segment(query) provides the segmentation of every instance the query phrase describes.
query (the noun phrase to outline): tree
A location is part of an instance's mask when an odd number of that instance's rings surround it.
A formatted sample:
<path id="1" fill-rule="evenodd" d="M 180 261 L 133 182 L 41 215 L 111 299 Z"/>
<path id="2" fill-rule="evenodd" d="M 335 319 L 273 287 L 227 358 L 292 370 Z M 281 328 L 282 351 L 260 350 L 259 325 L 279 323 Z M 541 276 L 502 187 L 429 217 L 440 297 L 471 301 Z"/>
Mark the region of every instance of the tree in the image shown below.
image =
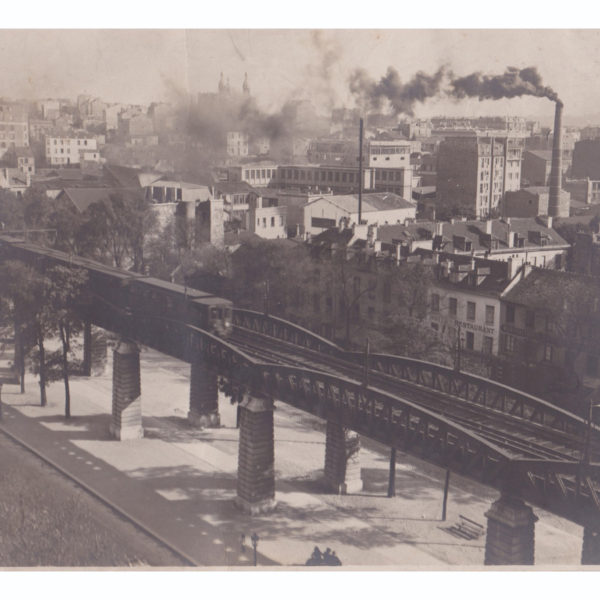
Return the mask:
<path id="1" fill-rule="evenodd" d="M 73 336 L 81 330 L 82 324 L 77 312 L 84 300 L 84 288 L 87 278 L 86 271 L 60 266 L 56 266 L 42 274 L 19 261 L 6 261 L 0 268 L 0 280 L 5 309 L 14 320 L 19 350 L 20 363 L 35 345 L 37 348 L 36 366 L 39 377 L 40 393 L 40 402 L 43 407 L 47 404 L 46 388 L 59 372 L 65 383 L 65 417 L 70 418 L 69 357 Z M 57 353 L 48 353 L 46 349 L 46 341 L 57 335 L 61 343 L 61 351 Z M 22 363 L 20 369 L 23 376 L 24 368 Z M 58 371 L 52 368 L 58 364 Z"/>
<path id="2" fill-rule="evenodd" d="M 144 269 L 144 251 L 147 238 L 157 229 L 157 217 L 151 209 L 150 203 L 142 194 L 124 191 L 113 194 L 105 201 L 94 203 L 86 210 L 86 218 L 80 229 L 80 239 L 86 240 L 85 253 L 111 262 L 115 266 L 119 268 L 129 268 L 140 273 Z"/>
<path id="3" fill-rule="evenodd" d="M 310 274 L 310 260 L 307 250 L 303 245 L 287 240 L 259 240 L 251 239 L 244 242 L 231 256 L 232 271 L 233 299 L 236 306 L 259 310 L 284 317 L 295 288 L 303 283 Z"/>
<path id="4" fill-rule="evenodd" d="M 9 230 L 22 229 L 24 222 L 24 218 L 23 201 L 16 196 L 17 195 L 8 190 L 0 189 L 0 229 Z"/>
<path id="5" fill-rule="evenodd" d="M 87 274 L 85 270 L 65 267 L 60 265 L 54 267 L 47 272 L 46 285 L 41 314 L 49 331 L 54 331 L 58 334 L 61 344 L 60 367 L 65 389 L 65 418 L 70 418 L 70 413 L 69 356 L 73 336 L 84 329 L 79 310 L 84 301 L 84 290 L 87 279 Z"/>
<path id="6" fill-rule="evenodd" d="M 40 380 L 40 401 L 42 406 L 46 406 L 46 391 L 47 381 L 45 365 L 45 345 L 46 331 L 40 319 L 41 301 L 46 283 L 43 276 L 34 269 L 19 261 L 6 261 L 0 267 L 0 289 L 4 300 L 5 315 L 15 322 L 15 331 L 18 366 L 23 383 L 25 357 L 36 344 L 38 348 L 39 372 Z"/>

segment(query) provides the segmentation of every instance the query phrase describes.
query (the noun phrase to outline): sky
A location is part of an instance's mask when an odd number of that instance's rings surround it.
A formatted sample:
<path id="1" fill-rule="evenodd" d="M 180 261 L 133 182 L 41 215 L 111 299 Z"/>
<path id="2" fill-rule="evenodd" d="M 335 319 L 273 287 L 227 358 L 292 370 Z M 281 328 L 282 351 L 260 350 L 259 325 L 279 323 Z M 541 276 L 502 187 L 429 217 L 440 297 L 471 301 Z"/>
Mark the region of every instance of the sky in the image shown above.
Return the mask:
<path id="1" fill-rule="evenodd" d="M 80 93 L 92 94 L 108 101 L 146 104 L 153 101 L 176 101 L 184 91 L 191 93 L 216 91 L 221 71 L 230 81 L 232 88 L 240 89 L 246 72 L 254 96 L 264 109 L 275 109 L 291 98 L 308 98 L 324 111 L 334 106 L 352 105 L 347 79 L 355 68 L 363 68 L 377 81 L 390 65 L 396 68 L 403 82 L 420 70 L 431 74 L 444 64 L 458 76 L 475 72 L 501 74 L 507 66 L 537 67 L 545 84 L 555 89 L 565 104 L 565 120 L 600 117 L 598 72 L 600 64 L 600 30 L 277 30 L 242 29 L 228 30 L 38 30 L 0 30 L 0 96 L 16 98 L 75 97 Z M 491 114 L 516 114 L 548 120 L 552 118 L 553 104 L 545 99 L 529 97 L 494 101 L 435 99 L 416 106 L 416 116 Z"/>

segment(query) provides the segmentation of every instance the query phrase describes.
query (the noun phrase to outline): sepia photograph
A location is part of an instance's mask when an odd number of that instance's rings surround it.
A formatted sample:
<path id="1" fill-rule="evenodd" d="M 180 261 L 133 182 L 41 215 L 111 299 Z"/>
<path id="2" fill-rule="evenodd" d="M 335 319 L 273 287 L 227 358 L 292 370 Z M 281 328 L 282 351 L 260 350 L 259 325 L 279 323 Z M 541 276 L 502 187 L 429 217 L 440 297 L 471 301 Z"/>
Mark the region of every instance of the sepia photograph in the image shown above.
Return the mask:
<path id="1" fill-rule="evenodd" d="M 257 28 L 1 29 L 0 43 L 0 570 L 100 570 L 333 571 L 596 570 L 600 564 L 600 113 L 598 81 L 600 29 L 361 29 Z"/>

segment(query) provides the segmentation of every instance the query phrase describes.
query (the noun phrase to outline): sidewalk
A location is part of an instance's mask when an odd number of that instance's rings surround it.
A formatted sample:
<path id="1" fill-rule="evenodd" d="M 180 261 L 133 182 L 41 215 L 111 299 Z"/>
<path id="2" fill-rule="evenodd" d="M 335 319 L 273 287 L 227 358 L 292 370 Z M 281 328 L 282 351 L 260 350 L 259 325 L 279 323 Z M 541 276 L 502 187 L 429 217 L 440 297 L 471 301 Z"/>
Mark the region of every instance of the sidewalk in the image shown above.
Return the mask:
<path id="1" fill-rule="evenodd" d="M 432 568 L 483 566 L 485 537 L 469 541 L 452 536 L 445 528 L 456 522 L 461 514 L 485 526 L 485 514 L 498 492 L 452 474 L 446 523 L 440 521 L 444 471 L 410 456 L 397 452 L 396 498 L 387 499 L 388 451 L 367 439 L 361 452 L 363 493 L 347 496 L 324 494 L 320 486 L 325 450 L 325 423 L 277 401 L 275 413 L 275 454 L 277 510 L 269 515 L 254 517 L 243 515 L 235 508 L 238 431 L 235 427 L 235 409 L 225 397 L 220 398 L 221 428 L 198 431 L 188 425 L 189 365 L 147 349 L 141 353 L 144 440 L 117 442 L 109 436 L 112 391 L 111 358 L 104 376 L 72 380 L 72 419 L 63 419 L 64 389 L 61 381 L 48 388 L 48 406 L 40 408 L 37 381 L 29 375 L 26 395 L 19 394 L 18 386 L 3 386 L 4 419 L 1 426 L 43 454 L 202 565 L 239 567 L 252 565 L 251 532 L 258 533 L 259 566 L 303 565 L 315 546 L 334 549 L 345 567 Z M 536 509 L 536 565 L 579 565 L 583 530 L 574 524 Z M 240 547 L 240 534 L 246 534 L 245 552 Z"/>

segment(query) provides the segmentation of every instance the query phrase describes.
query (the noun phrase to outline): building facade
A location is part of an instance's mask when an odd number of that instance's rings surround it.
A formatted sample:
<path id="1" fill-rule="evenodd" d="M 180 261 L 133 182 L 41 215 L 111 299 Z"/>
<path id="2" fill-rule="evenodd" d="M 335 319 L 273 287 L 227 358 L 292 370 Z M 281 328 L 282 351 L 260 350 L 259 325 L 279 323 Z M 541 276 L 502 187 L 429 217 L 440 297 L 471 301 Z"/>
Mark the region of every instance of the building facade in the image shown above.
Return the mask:
<path id="1" fill-rule="evenodd" d="M 520 188 L 522 151 L 522 140 L 518 138 L 487 137 L 472 134 L 463 136 L 451 137 L 440 144 L 437 166 L 437 190 L 439 199 L 442 203 L 459 205 L 470 211 L 476 218 L 484 218 L 498 211 L 506 191 L 515 191 Z"/>
<path id="2" fill-rule="evenodd" d="M 59 137 L 47 136 L 45 140 L 45 152 L 46 162 L 51 165 L 65 165 L 80 164 L 83 155 L 87 156 L 89 152 L 98 153 L 97 140 L 93 137 Z"/>

